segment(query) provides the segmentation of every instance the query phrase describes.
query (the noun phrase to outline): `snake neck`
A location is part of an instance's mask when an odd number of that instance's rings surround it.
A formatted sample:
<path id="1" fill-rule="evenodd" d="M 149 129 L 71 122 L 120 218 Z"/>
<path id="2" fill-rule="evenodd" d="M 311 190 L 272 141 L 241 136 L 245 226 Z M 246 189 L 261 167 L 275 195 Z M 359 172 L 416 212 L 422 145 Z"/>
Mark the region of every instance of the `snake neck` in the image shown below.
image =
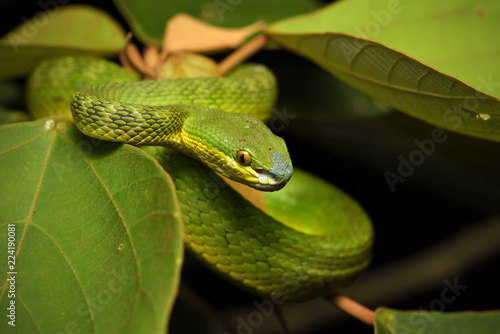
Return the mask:
<path id="1" fill-rule="evenodd" d="M 78 91 L 74 94 L 71 102 L 73 117 L 78 128 L 85 134 L 94 138 L 109 141 L 127 143 L 135 145 L 162 145 L 177 148 L 182 144 L 181 133 L 185 119 L 190 115 L 185 109 L 177 106 L 150 106 L 122 103 L 118 101 L 111 101 L 94 95 L 94 90 L 90 87 Z"/>
<path id="2" fill-rule="evenodd" d="M 236 166 L 233 159 L 221 152 L 221 150 L 209 137 L 219 135 L 206 130 L 208 124 L 224 123 L 228 113 L 223 111 L 204 107 L 180 105 L 154 106 L 122 103 L 118 101 L 112 101 L 96 96 L 95 91 L 99 90 L 99 86 L 82 89 L 73 95 L 72 103 L 73 117 L 78 128 L 85 134 L 97 139 L 109 141 L 126 143 L 134 145 L 164 146 L 172 148 L 204 163 L 214 170 L 224 174 L 233 174 Z"/>

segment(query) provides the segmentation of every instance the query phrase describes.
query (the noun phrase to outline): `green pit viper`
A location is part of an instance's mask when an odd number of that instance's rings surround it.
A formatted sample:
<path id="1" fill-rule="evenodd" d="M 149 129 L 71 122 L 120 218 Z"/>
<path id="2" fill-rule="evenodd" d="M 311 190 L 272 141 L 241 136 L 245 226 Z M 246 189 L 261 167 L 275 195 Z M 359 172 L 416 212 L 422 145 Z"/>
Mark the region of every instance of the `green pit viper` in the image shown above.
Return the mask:
<path id="1" fill-rule="evenodd" d="M 157 159 L 174 180 L 184 220 L 184 238 L 187 248 L 206 265 L 231 282 L 263 298 L 277 298 L 288 301 L 300 301 L 335 292 L 353 282 L 370 263 L 373 238 L 372 224 L 360 206 L 341 191 L 322 180 L 292 166 L 285 142 L 271 132 L 262 120 L 269 119 L 277 96 L 276 79 L 265 66 L 251 64 L 241 65 L 222 78 L 183 78 L 140 81 L 122 67 L 103 59 L 88 57 L 61 57 L 46 60 L 39 64 L 28 80 L 28 108 L 36 118 L 57 114 L 73 118 L 78 129 L 86 135 L 99 139 L 136 145 L 153 145 L 143 148 Z M 266 214 L 219 181 L 214 183 L 215 174 L 210 169 L 231 179 L 262 191 L 266 209 Z"/>

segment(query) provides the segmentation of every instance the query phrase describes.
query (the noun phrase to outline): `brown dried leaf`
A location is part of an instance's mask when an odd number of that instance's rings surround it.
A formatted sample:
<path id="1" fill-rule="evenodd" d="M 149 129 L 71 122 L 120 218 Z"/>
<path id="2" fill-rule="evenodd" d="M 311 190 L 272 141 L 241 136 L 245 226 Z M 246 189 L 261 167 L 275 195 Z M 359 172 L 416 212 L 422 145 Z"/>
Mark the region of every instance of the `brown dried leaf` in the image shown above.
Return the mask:
<path id="1" fill-rule="evenodd" d="M 160 62 L 160 51 L 157 45 L 149 45 L 145 47 L 143 52 L 144 56 L 144 61 L 146 65 L 150 70 L 154 71 L 157 69 L 158 65 Z"/>
<path id="2" fill-rule="evenodd" d="M 171 18 L 167 24 L 163 44 L 163 49 L 169 52 L 180 50 L 185 51 L 202 52 L 213 51 L 236 48 L 250 36 L 265 27 L 265 23 L 260 21 L 248 26 L 240 28 L 223 28 L 208 24 L 184 13 L 180 13 Z"/>

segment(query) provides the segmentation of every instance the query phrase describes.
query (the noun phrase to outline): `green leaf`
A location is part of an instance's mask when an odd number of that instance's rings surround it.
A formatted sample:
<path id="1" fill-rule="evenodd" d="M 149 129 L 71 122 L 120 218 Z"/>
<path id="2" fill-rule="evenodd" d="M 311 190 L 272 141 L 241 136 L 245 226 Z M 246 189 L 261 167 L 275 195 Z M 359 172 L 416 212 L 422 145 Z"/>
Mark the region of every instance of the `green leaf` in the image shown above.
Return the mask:
<path id="1" fill-rule="evenodd" d="M 30 20 L 23 23 L 0 39 L 0 79 L 19 77 L 27 75 L 40 60 L 49 57 L 68 55 L 91 55 L 107 57 L 117 55 L 125 43 L 125 35 L 123 30 L 115 20 L 105 12 L 99 9 L 82 5 L 68 5 L 41 13 Z"/>
<path id="2" fill-rule="evenodd" d="M 251 24 L 260 20 L 271 22 L 315 9 L 317 5 L 312 1 L 300 0 L 278 0 L 274 1 L 258 0 L 247 1 L 239 0 L 234 1 L 224 0 L 206 1 L 202 0 L 188 1 L 179 0 L 166 2 L 162 0 L 114 0 L 116 5 L 128 22 L 137 37 L 146 44 L 157 43 L 161 42 L 164 33 L 166 22 L 174 15 L 180 13 L 186 13 L 196 17 L 206 22 L 225 27 L 239 27 Z"/>
<path id="3" fill-rule="evenodd" d="M 497 334 L 500 327 L 500 311 L 468 312 L 447 313 L 423 311 L 400 311 L 387 308 L 378 308 L 375 313 L 375 333 L 380 334 L 408 334 L 412 333 L 427 334 L 450 333 L 461 334 L 473 334 L 477 333 L 488 334 Z"/>
<path id="4" fill-rule="evenodd" d="M 406 113 L 444 129 L 485 139 L 500 141 L 500 132 L 496 130 L 499 125 L 500 95 L 496 78 L 500 78 L 500 67 L 496 63 L 494 35 L 490 33 L 500 26 L 494 14 L 500 11 L 500 3 L 492 2 L 480 8 L 473 0 L 465 0 L 436 6 L 429 0 L 414 2 L 406 2 L 394 8 L 396 2 L 374 1 L 341 1 L 310 14 L 276 23 L 267 31 L 270 37 L 283 46 L 312 60 L 325 69 L 356 88 Z M 470 40 L 474 41 L 472 45 L 467 44 Z"/>
<path id="5" fill-rule="evenodd" d="M 102 142 L 83 136 L 72 123 L 62 118 L 54 117 L 32 122 L 0 126 L 0 161 L 2 180 L 0 187 L 2 198 L 0 205 L 0 244 L 4 246 L 5 259 L 0 264 L 1 285 L 9 287 L 0 295 L 0 306 L 4 311 L 4 319 L 0 323 L 0 332 L 36 333 L 87 332 L 116 333 L 164 333 L 177 291 L 182 253 L 181 220 L 173 182 L 153 158 L 138 148 Z M 8 230 L 11 226 L 15 227 L 16 264 L 12 269 L 7 267 Z M 5 311 L 13 300 L 16 308 L 16 327 L 7 325 Z M 15 298 L 10 293 L 10 285 L 5 285 L 6 279 L 15 277 Z M 17 273 L 8 276 L 9 270 Z"/>

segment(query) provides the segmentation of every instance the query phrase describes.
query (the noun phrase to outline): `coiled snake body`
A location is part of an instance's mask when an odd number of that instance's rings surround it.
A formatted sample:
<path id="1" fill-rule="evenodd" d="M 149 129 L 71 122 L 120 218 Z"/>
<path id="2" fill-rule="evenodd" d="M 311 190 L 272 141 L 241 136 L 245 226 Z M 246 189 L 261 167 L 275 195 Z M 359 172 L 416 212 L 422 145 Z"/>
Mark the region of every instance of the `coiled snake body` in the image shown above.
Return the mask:
<path id="1" fill-rule="evenodd" d="M 299 301 L 334 292 L 352 283 L 369 264 L 373 233 L 370 221 L 359 205 L 336 188 L 301 170 L 293 169 L 287 148 L 283 140 L 272 133 L 261 120 L 268 118 L 276 98 L 276 81 L 271 72 L 262 65 L 243 65 L 221 78 L 189 78 L 140 81 L 114 63 L 91 57 L 63 57 L 44 61 L 35 70 L 28 83 L 28 104 L 32 113 L 39 117 L 56 113 L 72 116 L 77 127 L 85 134 L 99 139 L 138 145 L 156 145 L 144 148 L 158 160 L 175 181 L 184 220 L 184 238 L 188 249 L 212 269 L 233 283 L 262 297 L 276 296 L 287 301 Z M 266 201 L 267 213 L 260 211 L 228 187 L 214 186 L 214 175 L 210 169 L 229 178 L 260 190 L 279 191 L 262 193 Z"/>

